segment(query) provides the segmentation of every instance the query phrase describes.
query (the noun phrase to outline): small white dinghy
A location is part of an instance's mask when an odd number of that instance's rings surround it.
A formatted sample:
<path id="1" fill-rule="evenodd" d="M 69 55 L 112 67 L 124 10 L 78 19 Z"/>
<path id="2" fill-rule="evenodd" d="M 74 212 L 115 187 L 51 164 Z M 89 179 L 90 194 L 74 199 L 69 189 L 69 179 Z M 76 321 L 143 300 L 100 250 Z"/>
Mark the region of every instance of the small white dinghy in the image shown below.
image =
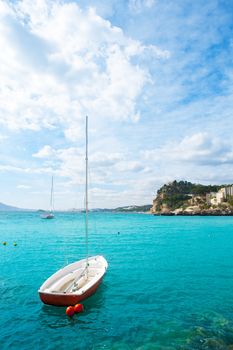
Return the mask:
<path id="1" fill-rule="evenodd" d="M 86 202 L 86 226 L 85 224 L 86 232 L 86 258 L 68 265 L 55 273 L 44 282 L 38 291 L 41 301 L 46 304 L 60 306 L 65 306 L 74 305 L 94 294 L 100 284 L 107 269 L 108 264 L 104 257 L 99 255 L 90 257 L 88 255 L 88 131 L 87 133 L 88 125 L 88 119 L 86 116 Z"/>
<path id="2" fill-rule="evenodd" d="M 39 290 L 39 294 L 42 301 L 46 304 L 62 306 L 74 305 L 94 294 L 102 280 L 108 266 L 107 262 L 103 256 L 94 256 L 89 258 L 88 259 L 88 266 L 86 266 L 86 259 L 73 263 L 58 271 L 45 281 Z"/>

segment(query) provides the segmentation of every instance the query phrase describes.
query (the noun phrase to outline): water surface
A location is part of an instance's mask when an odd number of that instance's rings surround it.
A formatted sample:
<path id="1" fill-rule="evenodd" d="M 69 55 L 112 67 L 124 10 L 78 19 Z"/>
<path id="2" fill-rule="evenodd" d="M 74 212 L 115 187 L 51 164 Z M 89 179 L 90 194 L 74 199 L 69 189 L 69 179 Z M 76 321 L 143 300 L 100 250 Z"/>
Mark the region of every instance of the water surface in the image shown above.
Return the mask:
<path id="1" fill-rule="evenodd" d="M 139 350 L 204 349 L 233 349 L 233 217 L 160 217 L 138 214 L 120 214 L 102 213 L 90 214 L 90 255 L 103 254 L 109 263 L 109 269 L 101 286 L 96 294 L 84 302 L 85 310 L 83 314 L 70 319 L 66 317 L 64 308 L 43 305 L 38 298 L 37 290 L 44 280 L 57 270 L 69 263 L 83 258 L 85 253 L 84 222 L 83 214 L 67 214 L 58 213 L 54 220 L 42 220 L 37 213 L 1 213 L 0 214 L 0 242 L 7 241 L 7 246 L 0 245 L 0 339 L 1 349 L 41 349 L 116 350 L 135 349 Z M 17 247 L 12 245 L 17 241 Z"/>

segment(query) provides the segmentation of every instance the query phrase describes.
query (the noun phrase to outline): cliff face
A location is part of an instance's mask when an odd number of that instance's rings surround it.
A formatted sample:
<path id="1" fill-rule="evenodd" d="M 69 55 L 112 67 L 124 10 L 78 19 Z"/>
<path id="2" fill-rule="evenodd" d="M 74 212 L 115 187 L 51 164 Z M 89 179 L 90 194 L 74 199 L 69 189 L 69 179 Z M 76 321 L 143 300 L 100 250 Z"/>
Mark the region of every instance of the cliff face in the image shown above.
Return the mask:
<path id="1" fill-rule="evenodd" d="M 224 198 L 224 193 L 223 188 L 231 186 L 231 185 L 214 186 L 210 185 L 206 186 L 198 184 L 193 184 L 186 181 L 174 182 L 164 185 L 158 190 L 157 195 L 153 202 L 151 213 L 159 215 L 233 215 L 233 198 L 232 196 Z M 220 199 L 213 200 L 214 196 Z M 218 193 L 223 193 L 221 198 Z"/>

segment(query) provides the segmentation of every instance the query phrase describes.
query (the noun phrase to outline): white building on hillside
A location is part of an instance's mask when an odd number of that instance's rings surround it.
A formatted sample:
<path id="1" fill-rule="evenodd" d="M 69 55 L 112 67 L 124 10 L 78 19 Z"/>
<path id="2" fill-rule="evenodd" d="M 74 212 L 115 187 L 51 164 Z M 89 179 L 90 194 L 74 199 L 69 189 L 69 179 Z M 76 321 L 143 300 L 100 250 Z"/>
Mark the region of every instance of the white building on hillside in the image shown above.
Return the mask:
<path id="1" fill-rule="evenodd" d="M 223 188 L 225 189 L 225 195 L 227 199 L 229 196 L 233 196 L 233 185 L 231 186 Z"/>
<path id="2" fill-rule="evenodd" d="M 225 187 L 221 188 L 218 192 L 212 192 L 207 194 L 206 197 L 207 203 L 212 205 L 216 205 L 220 204 L 225 201 L 231 196 L 233 196 L 233 186 L 227 186 L 229 187 Z"/>

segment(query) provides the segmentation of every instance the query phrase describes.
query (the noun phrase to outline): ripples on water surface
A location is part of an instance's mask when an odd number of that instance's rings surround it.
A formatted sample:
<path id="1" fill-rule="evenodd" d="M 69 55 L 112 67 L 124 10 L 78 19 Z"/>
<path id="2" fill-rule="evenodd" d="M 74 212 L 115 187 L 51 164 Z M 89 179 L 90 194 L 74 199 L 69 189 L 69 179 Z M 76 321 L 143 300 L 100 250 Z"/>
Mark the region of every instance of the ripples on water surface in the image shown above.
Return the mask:
<path id="1" fill-rule="evenodd" d="M 135 349 L 139 350 L 204 349 L 233 349 L 233 217 L 155 217 L 150 215 L 97 213 L 90 216 L 90 254 L 103 254 L 109 262 L 109 269 L 103 283 L 94 296 L 84 302 L 85 312 L 79 316 L 69 320 L 65 314 L 65 308 L 45 306 L 39 300 L 37 290 L 44 280 L 59 268 L 84 257 L 84 214 L 66 214 L 58 213 L 55 220 L 41 220 L 37 213 L 0 213 L 0 232 L 1 242 L 8 241 L 7 246 L 0 245 L 0 296 L 0 349 L 39 349 L 118 350 Z M 17 246 L 13 247 L 13 242 L 18 242 Z"/>

